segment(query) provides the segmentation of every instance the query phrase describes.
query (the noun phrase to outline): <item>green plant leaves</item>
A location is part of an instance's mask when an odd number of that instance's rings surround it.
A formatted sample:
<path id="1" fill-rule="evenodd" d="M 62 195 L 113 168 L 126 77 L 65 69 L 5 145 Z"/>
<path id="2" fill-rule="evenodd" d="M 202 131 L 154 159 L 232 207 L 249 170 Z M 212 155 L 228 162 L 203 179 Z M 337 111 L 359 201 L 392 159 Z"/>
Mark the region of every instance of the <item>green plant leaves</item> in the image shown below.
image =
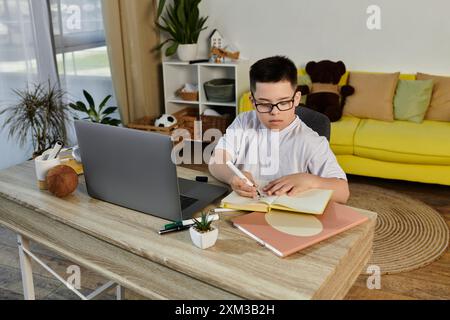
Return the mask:
<path id="1" fill-rule="evenodd" d="M 104 116 L 109 115 L 115 112 L 118 108 L 116 107 L 110 107 L 106 109 L 102 114 Z"/>
<path id="2" fill-rule="evenodd" d="M 212 220 L 209 220 L 209 214 L 204 212 L 203 211 L 200 220 L 196 218 L 193 219 L 195 226 L 195 228 L 199 231 L 204 232 L 209 231 L 212 229 L 211 226 Z"/>
<path id="3" fill-rule="evenodd" d="M 112 96 L 110 95 L 108 95 L 101 103 L 99 106 L 99 112 L 101 112 L 101 111 L 105 106 L 108 101 L 109 101 Z"/>
<path id="4" fill-rule="evenodd" d="M 42 83 L 34 84 L 33 88 L 28 88 L 21 90 L 12 90 L 17 96 L 17 104 L 11 106 L 3 110 L 0 114 L 6 114 L 5 122 L 3 122 L 2 129 L 9 128 L 8 137 L 17 139 L 20 146 L 23 146 L 31 138 L 34 150 L 33 155 L 39 155 L 52 146 L 56 140 L 60 140 L 67 144 L 67 137 L 66 126 L 72 109 L 76 110 L 81 107 L 75 104 L 72 106 L 65 102 L 65 97 L 66 93 L 56 84 L 52 86 L 49 80 L 47 85 Z"/>
<path id="5" fill-rule="evenodd" d="M 186 20 L 184 8 L 184 0 L 179 0 L 179 4 L 177 10 L 177 16 L 178 20 L 180 23 L 183 28 L 186 24 Z"/>
<path id="6" fill-rule="evenodd" d="M 207 29 L 204 26 L 208 18 L 209 17 L 200 17 L 198 6 L 201 0 L 174 0 L 173 4 L 168 4 L 166 7 L 166 0 L 160 0 L 158 7 L 157 21 L 155 23 L 158 28 L 169 34 L 169 39 L 158 45 L 152 50 L 161 50 L 163 46 L 169 42 L 174 42 L 165 51 L 166 57 L 175 54 L 179 44 L 193 44 L 198 42 L 199 35 L 201 31 Z M 166 14 L 163 16 L 163 11 Z"/>
<path id="7" fill-rule="evenodd" d="M 171 46 L 166 49 L 166 56 L 170 56 L 174 54 L 175 54 L 176 50 L 177 52 L 178 46 L 179 44 L 176 42 L 174 42 Z"/>
<path id="8" fill-rule="evenodd" d="M 95 104 L 94 100 L 90 94 L 85 90 L 83 90 L 83 93 L 85 97 L 88 102 L 91 109 L 95 109 Z"/>
<path id="9" fill-rule="evenodd" d="M 90 94 L 85 90 L 83 90 L 83 94 L 87 101 L 90 107 L 86 107 L 86 104 L 81 101 L 77 101 L 76 103 L 70 103 L 69 106 L 73 109 L 83 113 L 88 116 L 82 119 L 87 120 L 94 122 L 115 126 L 121 125 L 121 121 L 119 119 L 115 119 L 108 117 L 119 109 L 115 106 L 110 106 L 105 109 L 106 105 L 112 96 L 110 95 L 106 96 L 102 101 L 98 107 L 95 106 L 95 102 L 91 94 Z"/>
<path id="10" fill-rule="evenodd" d="M 166 1 L 167 0 L 160 0 L 158 5 L 157 14 L 158 19 L 161 15 L 163 11 Z"/>

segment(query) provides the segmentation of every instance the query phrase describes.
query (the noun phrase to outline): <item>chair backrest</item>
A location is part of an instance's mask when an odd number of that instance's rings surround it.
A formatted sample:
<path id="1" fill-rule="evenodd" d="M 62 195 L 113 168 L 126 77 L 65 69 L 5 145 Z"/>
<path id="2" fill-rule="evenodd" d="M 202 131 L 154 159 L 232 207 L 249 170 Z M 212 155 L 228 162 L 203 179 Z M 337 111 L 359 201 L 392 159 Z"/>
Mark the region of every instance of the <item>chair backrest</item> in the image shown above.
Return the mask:
<path id="1" fill-rule="evenodd" d="M 309 127 L 320 135 L 326 137 L 329 142 L 330 140 L 330 136 L 331 126 L 329 118 L 323 114 L 313 110 L 306 107 L 301 103 L 296 109 L 296 113 L 303 122 Z"/>

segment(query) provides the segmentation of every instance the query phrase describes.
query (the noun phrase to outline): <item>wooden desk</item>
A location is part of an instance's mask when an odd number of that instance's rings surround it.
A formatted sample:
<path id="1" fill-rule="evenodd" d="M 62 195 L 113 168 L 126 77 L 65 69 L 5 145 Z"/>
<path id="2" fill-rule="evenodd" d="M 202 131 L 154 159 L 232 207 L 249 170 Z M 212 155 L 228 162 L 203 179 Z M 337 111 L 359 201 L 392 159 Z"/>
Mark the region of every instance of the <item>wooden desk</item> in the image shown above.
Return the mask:
<path id="1" fill-rule="evenodd" d="M 33 163 L 28 162 L 0 172 L 0 224 L 18 233 L 20 237 L 38 242 L 79 265 L 88 268 L 117 283 L 151 299 L 340 299 L 344 297 L 367 262 L 371 252 L 376 216 L 373 212 L 359 210 L 370 218 L 366 223 L 284 259 L 279 258 L 233 227 L 229 221 L 231 214 L 222 215 L 219 224 L 219 238 L 215 246 L 207 250 L 200 250 L 192 245 L 188 232 L 180 232 L 161 236 L 156 233 L 167 221 L 94 199 L 89 197 L 82 177 L 77 191 L 65 199 L 59 199 L 46 192 L 39 191 L 36 184 Z M 25 289 L 30 289 L 29 266 L 25 260 L 22 270 Z M 185 168 L 179 168 L 179 177 L 192 178 L 199 173 Z M 210 176 L 212 183 L 218 183 Z"/>

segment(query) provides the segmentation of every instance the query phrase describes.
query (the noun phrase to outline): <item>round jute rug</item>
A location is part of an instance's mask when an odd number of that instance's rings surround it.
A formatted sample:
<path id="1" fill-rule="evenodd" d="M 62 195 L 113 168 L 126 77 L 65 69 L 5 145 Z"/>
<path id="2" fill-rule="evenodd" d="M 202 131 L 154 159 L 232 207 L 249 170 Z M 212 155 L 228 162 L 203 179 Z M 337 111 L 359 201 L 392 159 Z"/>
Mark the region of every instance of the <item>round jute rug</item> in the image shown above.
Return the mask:
<path id="1" fill-rule="evenodd" d="M 350 183 L 351 196 L 348 205 L 376 212 L 378 215 L 373 247 L 373 253 L 368 265 L 376 265 L 380 267 L 382 274 L 391 274 L 409 271 L 428 265 L 439 258 L 447 249 L 449 241 L 449 230 L 444 220 L 439 213 L 422 202 L 396 192 L 378 187 L 357 183 Z M 363 272 L 367 271 L 366 267 Z"/>

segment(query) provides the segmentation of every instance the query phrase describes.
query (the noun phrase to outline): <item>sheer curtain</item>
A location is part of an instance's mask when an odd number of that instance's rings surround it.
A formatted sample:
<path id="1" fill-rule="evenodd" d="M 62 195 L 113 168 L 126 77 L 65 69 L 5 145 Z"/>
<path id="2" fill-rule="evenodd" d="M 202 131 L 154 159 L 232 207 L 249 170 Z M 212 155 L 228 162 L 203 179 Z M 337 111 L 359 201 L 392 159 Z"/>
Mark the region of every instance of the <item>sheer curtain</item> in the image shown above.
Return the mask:
<path id="1" fill-rule="evenodd" d="M 11 90 L 16 89 L 23 89 L 33 83 L 50 81 L 54 83 L 58 81 L 54 57 L 51 53 L 52 41 L 50 29 L 48 5 L 46 0 L 0 0 L 0 109 L 15 104 L 17 96 Z M 0 130 L 0 169 L 22 162 L 29 158 L 32 152 L 31 142 L 23 148 L 19 147 L 16 141 L 7 139 L 7 130 Z M 0 118 L 0 125 L 2 128 L 4 118 Z"/>

